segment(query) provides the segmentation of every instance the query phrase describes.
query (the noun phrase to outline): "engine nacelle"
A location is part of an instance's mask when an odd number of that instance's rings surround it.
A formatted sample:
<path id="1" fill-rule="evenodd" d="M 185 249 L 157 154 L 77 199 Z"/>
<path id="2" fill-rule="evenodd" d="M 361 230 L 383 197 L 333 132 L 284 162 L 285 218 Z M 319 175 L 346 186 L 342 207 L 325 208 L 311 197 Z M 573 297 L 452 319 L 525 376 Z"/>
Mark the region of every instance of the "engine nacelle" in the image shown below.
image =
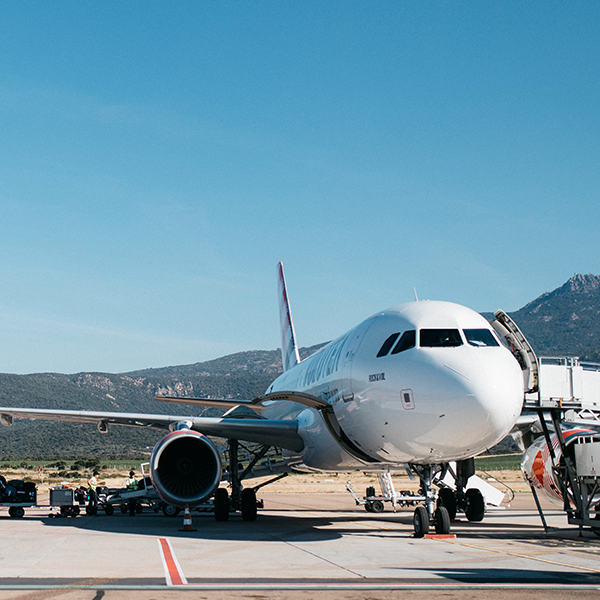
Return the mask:
<path id="1" fill-rule="evenodd" d="M 563 499 L 559 482 L 556 477 L 552 467 L 552 459 L 544 436 L 539 436 L 531 445 L 524 454 L 521 463 L 521 469 L 524 477 L 532 483 L 535 488 L 543 493 L 545 497 L 558 506 L 563 507 Z M 564 430 L 562 434 L 567 448 L 568 455 L 571 451 L 572 445 L 579 436 L 597 436 L 599 432 L 583 429 Z M 556 459 L 559 464 L 563 462 L 562 452 L 556 434 L 551 434 L 551 439 Z"/>
<path id="2" fill-rule="evenodd" d="M 205 436 L 198 432 L 186 429 L 173 432 L 165 436 L 154 448 L 150 461 L 150 474 L 155 490 L 163 500 L 169 504 L 183 508 L 186 504 L 192 507 L 198 505 L 211 496 L 220 483 L 222 472 L 222 466 L 219 452 L 210 440 Z"/>

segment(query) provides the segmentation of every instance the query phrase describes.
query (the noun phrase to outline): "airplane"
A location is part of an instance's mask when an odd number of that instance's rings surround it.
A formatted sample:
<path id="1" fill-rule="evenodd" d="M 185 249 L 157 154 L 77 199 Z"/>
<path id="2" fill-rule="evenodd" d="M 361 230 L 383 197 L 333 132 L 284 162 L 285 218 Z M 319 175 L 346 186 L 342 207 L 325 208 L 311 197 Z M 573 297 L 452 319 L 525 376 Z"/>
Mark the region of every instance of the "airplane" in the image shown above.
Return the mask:
<path id="1" fill-rule="evenodd" d="M 250 468 L 272 447 L 280 448 L 288 464 L 297 469 L 326 472 L 356 471 L 378 473 L 406 470 L 420 478 L 422 504 L 417 505 L 412 519 L 416 538 L 425 536 L 433 525 L 437 534 L 447 534 L 457 509 L 464 510 L 469 521 L 482 521 L 485 507 L 481 491 L 464 487 L 474 471 L 474 457 L 497 443 L 511 431 L 521 412 L 524 395 L 524 377 L 522 367 L 485 318 L 463 305 L 441 301 L 413 301 L 376 313 L 304 360 L 300 359 L 283 266 L 277 264 L 283 371 L 260 397 L 245 401 L 228 399 L 156 397 L 163 401 L 229 409 L 221 418 L 0 407 L 0 423 L 11 426 L 14 417 L 96 423 L 102 433 L 114 424 L 170 430 L 155 446 L 150 457 L 150 474 L 155 490 L 166 503 L 179 507 L 194 507 L 214 496 L 215 519 L 227 520 L 231 507 L 240 509 L 243 520 L 254 521 L 257 509 L 256 490 L 241 485 Z M 219 485 L 224 472 L 219 451 L 207 435 L 229 439 L 231 494 Z M 237 452 L 239 440 L 261 444 L 262 449 L 242 474 L 238 471 Z M 455 462 L 456 490 L 435 487 Z"/>

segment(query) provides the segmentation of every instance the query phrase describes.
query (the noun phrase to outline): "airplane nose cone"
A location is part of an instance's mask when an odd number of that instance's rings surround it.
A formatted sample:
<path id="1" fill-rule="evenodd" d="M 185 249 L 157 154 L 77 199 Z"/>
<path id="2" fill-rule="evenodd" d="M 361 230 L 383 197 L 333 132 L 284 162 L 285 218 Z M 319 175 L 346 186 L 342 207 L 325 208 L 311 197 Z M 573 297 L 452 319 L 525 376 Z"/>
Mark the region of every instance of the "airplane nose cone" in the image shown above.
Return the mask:
<path id="1" fill-rule="evenodd" d="M 496 356 L 478 354 L 467 374 L 468 379 L 465 387 L 466 399 L 465 403 L 469 408 L 467 419 L 459 428 L 464 434 L 463 442 L 471 446 L 478 445 L 482 451 L 501 440 L 512 428 L 521 411 L 524 395 L 522 372 L 514 358 L 507 353 L 503 352 L 500 359 Z"/>
<path id="2" fill-rule="evenodd" d="M 420 368 L 413 364 L 415 372 L 422 371 L 416 379 L 421 383 L 413 389 L 414 407 L 408 410 L 395 409 L 396 423 L 395 435 L 386 434 L 388 445 L 383 447 L 382 455 L 412 455 L 414 462 L 448 461 L 457 460 L 475 455 L 496 444 L 508 434 L 520 414 L 524 395 L 522 372 L 516 360 L 503 348 L 492 349 L 486 348 L 452 353 L 440 361 L 438 356 L 422 355 L 419 360 Z M 428 374 L 427 380 L 423 378 L 424 372 Z M 433 361 L 438 365 L 432 369 Z"/>

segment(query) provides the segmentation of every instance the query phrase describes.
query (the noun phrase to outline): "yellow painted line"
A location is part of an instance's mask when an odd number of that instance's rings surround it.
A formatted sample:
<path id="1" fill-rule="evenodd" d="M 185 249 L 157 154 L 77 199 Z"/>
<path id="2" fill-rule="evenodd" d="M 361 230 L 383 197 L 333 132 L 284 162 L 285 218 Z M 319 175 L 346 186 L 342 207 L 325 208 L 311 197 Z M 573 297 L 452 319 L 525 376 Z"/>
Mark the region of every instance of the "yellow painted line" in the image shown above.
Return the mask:
<path id="1" fill-rule="evenodd" d="M 444 540 L 440 540 L 446 543 L 453 544 L 480 550 L 502 554 L 515 557 L 528 559 L 549 564 L 587 571 L 598 573 L 600 573 L 600 569 L 597 569 L 555 561 L 531 555 L 512 552 L 494 548 L 487 548 L 455 540 L 446 539 Z"/>

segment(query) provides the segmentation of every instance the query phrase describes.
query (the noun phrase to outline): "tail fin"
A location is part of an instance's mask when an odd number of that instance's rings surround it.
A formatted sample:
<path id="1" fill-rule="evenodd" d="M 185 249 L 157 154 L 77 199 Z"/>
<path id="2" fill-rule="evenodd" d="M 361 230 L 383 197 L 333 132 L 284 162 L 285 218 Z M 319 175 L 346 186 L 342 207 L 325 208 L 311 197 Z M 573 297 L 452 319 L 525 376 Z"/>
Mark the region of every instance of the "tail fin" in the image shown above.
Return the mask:
<path id="1" fill-rule="evenodd" d="M 300 363 L 300 358 L 296 342 L 296 338 L 288 296 L 282 262 L 278 262 L 278 269 L 279 308 L 280 318 L 280 324 L 282 340 L 282 358 L 283 370 L 286 371 Z"/>

